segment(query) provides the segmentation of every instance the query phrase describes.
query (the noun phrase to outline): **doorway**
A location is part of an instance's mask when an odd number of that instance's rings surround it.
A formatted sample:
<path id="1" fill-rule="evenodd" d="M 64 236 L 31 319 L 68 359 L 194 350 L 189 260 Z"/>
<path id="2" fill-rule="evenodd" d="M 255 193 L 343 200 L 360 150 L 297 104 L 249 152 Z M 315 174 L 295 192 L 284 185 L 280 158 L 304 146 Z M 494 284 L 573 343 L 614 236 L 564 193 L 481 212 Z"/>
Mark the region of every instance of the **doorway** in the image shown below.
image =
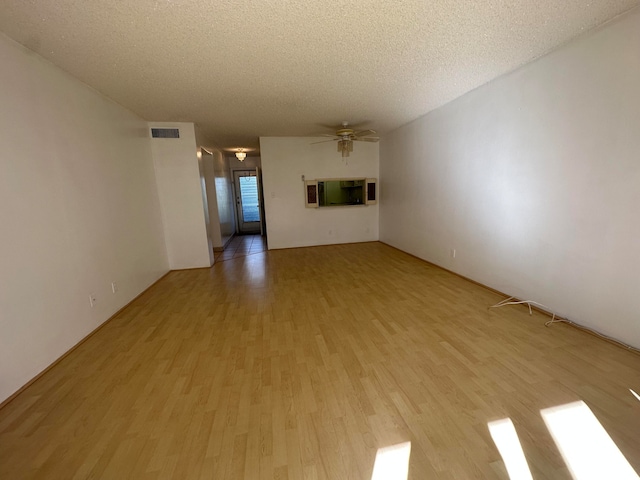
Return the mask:
<path id="1" fill-rule="evenodd" d="M 236 207 L 238 223 L 238 230 L 240 234 L 250 234 L 261 233 L 261 217 L 259 179 L 257 174 L 257 170 L 234 170 L 234 179 L 236 198 Z"/>

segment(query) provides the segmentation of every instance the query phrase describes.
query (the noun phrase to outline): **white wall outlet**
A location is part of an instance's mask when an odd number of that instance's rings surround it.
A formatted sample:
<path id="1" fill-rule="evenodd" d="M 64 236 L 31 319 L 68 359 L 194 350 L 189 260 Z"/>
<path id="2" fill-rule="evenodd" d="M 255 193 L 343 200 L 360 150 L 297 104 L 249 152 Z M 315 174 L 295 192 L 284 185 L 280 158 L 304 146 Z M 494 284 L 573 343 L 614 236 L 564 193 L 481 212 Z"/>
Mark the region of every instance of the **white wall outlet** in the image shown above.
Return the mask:
<path id="1" fill-rule="evenodd" d="M 116 283 L 117 282 L 113 282 L 111 283 L 112 291 L 114 294 L 118 291 L 118 287 Z"/>
<path id="2" fill-rule="evenodd" d="M 451 257 L 454 258 L 456 257 L 456 249 L 451 249 Z"/>
<path id="3" fill-rule="evenodd" d="M 97 301 L 96 295 L 93 293 L 89 295 L 90 305 L 92 308 L 96 305 Z"/>

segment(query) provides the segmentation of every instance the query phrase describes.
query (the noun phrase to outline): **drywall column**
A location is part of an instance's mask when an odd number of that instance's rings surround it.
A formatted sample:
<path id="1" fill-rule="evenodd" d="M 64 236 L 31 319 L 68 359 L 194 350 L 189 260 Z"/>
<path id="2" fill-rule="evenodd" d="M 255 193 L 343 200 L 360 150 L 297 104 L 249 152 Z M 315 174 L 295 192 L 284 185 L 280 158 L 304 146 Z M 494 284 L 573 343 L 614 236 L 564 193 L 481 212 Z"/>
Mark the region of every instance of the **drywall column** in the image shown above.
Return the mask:
<path id="1" fill-rule="evenodd" d="M 208 191 L 207 183 L 206 174 L 206 167 L 205 169 L 206 158 L 211 156 L 211 153 L 202 148 L 198 148 L 197 153 L 199 171 L 201 188 L 201 196 L 203 204 L 203 209 L 205 220 L 205 226 L 207 237 L 207 241 L 209 260 L 211 266 L 214 262 L 213 244 L 214 245 L 212 232 L 216 230 L 215 225 L 212 225 L 210 215 L 210 207 Z"/>
<path id="2" fill-rule="evenodd" d="M 224 246 L 229 242 L 236 231 L 235 210 L 235 204 L 232 185 L 233 179 L 229 167 L 229 160 L 219 151 L 214 152 L 214 169 L 217 203 L 222 246 Z"/>
<path id="3" fill-rule="evenodd" d="M 158 191 L 162 213 L 169 265 L 172 270 L 205 267 L 209 267 L 212 263 L 209 253 L 203 197 L 203 192 L 197 153 L 194 128 L 193 123 L 178 123 L 154 122 L 149 124 L 149 128 L 178 128 L 180 133 L 180 138 L 151 138 L 151 145 L 155 169 Z"/>
<path id="4" fill-rule="evenodd" d="M 208 203 L 207 208 L 209 219 L 209 225 L 210 239 L 213 249 L 220 250 L 223 246 L 221 236 L 219 214 L 218 209 L 216 189 L 217 189 L 214 167 L 214 156 L 219 156 L 220 152 L 210 152 L 201 148 L 202 155 L 201 162 L 203 169 Z"/>

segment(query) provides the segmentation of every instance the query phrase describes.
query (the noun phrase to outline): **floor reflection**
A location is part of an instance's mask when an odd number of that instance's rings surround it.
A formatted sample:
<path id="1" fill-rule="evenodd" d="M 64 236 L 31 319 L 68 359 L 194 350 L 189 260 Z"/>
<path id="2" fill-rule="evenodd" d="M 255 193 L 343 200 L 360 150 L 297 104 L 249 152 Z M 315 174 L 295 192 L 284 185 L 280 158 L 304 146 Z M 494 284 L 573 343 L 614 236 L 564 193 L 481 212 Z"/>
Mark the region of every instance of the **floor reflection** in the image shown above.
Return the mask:
<path id="1" fill-rule="evenodd" d="M 590 409 L 582 400 L 572 403 L 542 410 L 541 414 L 574 479 L 603 479 L 608 478 L 620 480 L 629 479 L 638 479 L 639 477 Z"/>
<path id="2" fill-rule="evenodd" d="M 499 451 L 511 480 L 531 480 L 532 476 L 523 451 L 515 428 L 511 419 L 506 418 L 496 421 L 490 422 L 488 425 L 491 436 Z"/>
<path id="3" fill-rule="evenodd" d="M 375 461 L 371 480 L 408 480 L 409 462 L 411 447 L 411 441 L 402 443 L 378 449 Z"/>
<path id="4" fill-rule="evenodd" d="M 257 234 L 255 235 L 236 235 L 222 252 L 215 252 L 215 263 L 221 262 L 254 254 L 263 252 L 267 250 L 266 237 Z"/>
<path id="5" fill-rule="evenodd" d="M 253 287 L 262 287 L 265 285 L 266 267 L 266 255 L 261 254 L 259 255 L 255 255 L 247 256 L 244 261 L 244 269 L 243 276 L 245 285 Z"/>
<path id="6" fill-rule="evenodd" d="M 577 480 L 604 479 L 628 480 L 640 478 L 588 406 L 582 400 L 567 404 L 541 410 L 542 417 L 573 478 Z M 501 420 L 488 423 L 490 433 L 504 461 L 510 480 L 531 480 L 532 476 L 513 423 L 509 417 Z M 637 393 L 630 389 L 637 398 Z"/>

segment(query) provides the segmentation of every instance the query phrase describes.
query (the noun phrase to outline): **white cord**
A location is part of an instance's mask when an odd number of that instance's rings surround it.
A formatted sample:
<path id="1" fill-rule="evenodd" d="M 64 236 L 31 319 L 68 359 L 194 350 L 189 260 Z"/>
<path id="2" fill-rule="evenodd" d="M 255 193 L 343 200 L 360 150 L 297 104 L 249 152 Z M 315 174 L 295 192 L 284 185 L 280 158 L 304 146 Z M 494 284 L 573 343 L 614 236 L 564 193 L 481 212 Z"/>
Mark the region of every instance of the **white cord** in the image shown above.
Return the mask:
<path id="1" fill-rule="evenodd" d="M 529 314 L 532 315 L 532 311 L 531 304 L 536 305 L 544 309 L 549 310 L 546 306 L 537 302 L 531 300 L 517 301 L 509 301 L 515 298 L 514 297 L 510 297 L 488 308 L 498 308 L 503 306 L 510 305 L 527 304 L 529 308 Z"/>
<path id="2" fill-rule="evenodd" d="M 537 302 L 529 300 L 519 301 L 510 301 L 515 299 L 515 297 L 509 297 L 488 308 L 497 308 L 508 305 L 512 305 L 527 304 L 529 310 L 529 314 L 532 315 L 532 304 L 541 308 L 545 314 L 552 314 L 552 319 L 544 323 L 547 328 L 554 323 L 566 323 L 605 339 L 636 353 L 640 353 L 640 349 L 627 344 L 616 339 L 603 334 L 588 327 L 583 326 L 568 319 L 557 316 L 555 313 L 550 312 L 550 309 L 546 306 Z"/>
<path id="3" fill-rule="evenodd" d="M 554 312 L 551 320 L 546 322 L 545 325 L 545 326 L 549 327 L 551 324 L 555 323 L 559 323 L 563 322 L 570 323 L 572 323 L 567 320 L 559 317 L 558 318 L 556 321 L 556 316 Z"/>

